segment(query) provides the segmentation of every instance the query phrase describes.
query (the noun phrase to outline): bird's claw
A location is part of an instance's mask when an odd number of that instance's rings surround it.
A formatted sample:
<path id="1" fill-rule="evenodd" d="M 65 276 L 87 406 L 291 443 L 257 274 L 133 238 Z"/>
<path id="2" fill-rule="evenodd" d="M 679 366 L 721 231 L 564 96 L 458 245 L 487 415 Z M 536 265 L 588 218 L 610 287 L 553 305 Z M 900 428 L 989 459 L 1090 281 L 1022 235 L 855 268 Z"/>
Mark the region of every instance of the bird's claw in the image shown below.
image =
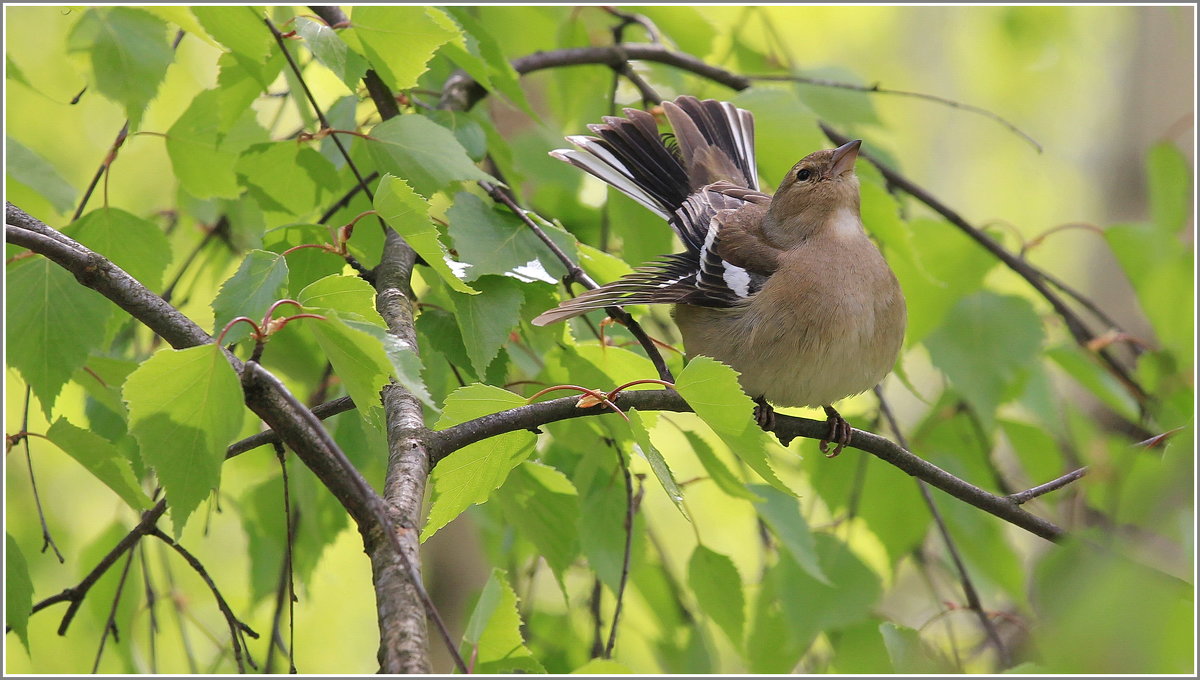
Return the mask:
<path id="1" fill-rule="evenodd" d="M 825 406 L 824 409 L 827 415 L 827 419 L 830 429 L 828 437 L 820 442 L 819 449 L 828 458 L 833 458 L 840 454 L 843 448 L 851 442 L 852 429 L 848 422 L 834 409 L 830 406 Z M 832 451 L 828 450 L 831 443 L 837 444 Z"/>
<path id="2" fill-rule="evenodd" d="M 767 402 L 764 397 L 759 397 L 755 399 L 756 407 L 755 405 L 754 414 L 756 422 L 763 430 L 769 432 L 773 430 L 775 425 L 775 413 L 772 407 Z"/>

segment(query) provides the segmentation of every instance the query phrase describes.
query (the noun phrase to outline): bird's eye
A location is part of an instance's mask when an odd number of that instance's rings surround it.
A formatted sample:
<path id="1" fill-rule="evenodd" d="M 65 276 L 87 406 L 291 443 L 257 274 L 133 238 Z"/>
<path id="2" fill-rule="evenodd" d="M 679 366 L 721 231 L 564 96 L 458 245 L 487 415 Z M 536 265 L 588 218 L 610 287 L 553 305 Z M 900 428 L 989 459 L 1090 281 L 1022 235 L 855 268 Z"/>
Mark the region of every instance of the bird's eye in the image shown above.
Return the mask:
<path id="1" fill-rule="evenodd" d="M 796 177 L 797 181 L 806 181 L 810 178 L 812 174 L 809 169 L 805 168 L 798 171 Z"/>

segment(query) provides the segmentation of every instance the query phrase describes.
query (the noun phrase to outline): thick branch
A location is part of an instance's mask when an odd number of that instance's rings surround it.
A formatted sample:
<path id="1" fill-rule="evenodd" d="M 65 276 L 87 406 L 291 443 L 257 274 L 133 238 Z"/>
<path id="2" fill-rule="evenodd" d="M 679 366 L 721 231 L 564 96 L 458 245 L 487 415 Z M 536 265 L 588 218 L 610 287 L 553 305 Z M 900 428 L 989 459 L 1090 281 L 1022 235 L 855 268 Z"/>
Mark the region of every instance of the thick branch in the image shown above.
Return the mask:
<path id="1" fill-rule="evenodd" d="M 953 496 L 1047 540 L 1058 541 L 1065 537 L 1065 531 L 1053 523 L 1028 513 L 1011 499 L 993 494 L 971 484 L 924 460 L 888 439 L 872 433 L 853 429 L 849 446 L 869 453 Z M 611 412 L 604 406 L 577 408 L 577 397 L 567 397 L 520 407 L 481 417 L 432 434 L 428 443 L 435 462 L 459 448 L 503 433 L 539 427 L 552 422 L 577 417 L 600 415 Z M 691 407 L 674 391 L 622 391 L 614 402 L 620 409 L 691 411 Z M 828 423 L 822 421 L 777 414 L 774 431 L 781 441 L 789 441 L 797 436 L 819 440 L 828 437 Z"/>

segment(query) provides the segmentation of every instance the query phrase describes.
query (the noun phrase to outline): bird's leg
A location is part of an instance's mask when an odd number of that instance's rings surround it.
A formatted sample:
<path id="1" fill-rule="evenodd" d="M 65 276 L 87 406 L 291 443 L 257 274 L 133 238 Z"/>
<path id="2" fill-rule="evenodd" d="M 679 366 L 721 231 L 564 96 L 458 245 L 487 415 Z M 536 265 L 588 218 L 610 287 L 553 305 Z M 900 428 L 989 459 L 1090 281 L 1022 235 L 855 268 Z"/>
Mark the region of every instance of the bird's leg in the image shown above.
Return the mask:
<path id="1" fill-rule="evenodd" d="M 819 447 L 821 452 L 830 458 L 837 456 L 845 446 L 850 443 L 852 429 L 848 422 L 831 406 L 826 405 L 823 408 L 827 416 L 827 422 L 831 428 L 828 437 L 820 442 Z M 828 447 L 831 442 L 836 444 L 832 452 L 828 452 Z"/>
<path id="2" fill-rule="evenodd" d="M 774 428 L 775 422 L 775 412 L 763 395 L 754 399 L 756 405 L 754 411 L 755 419 L 758 425 L 765 431 L 771 432 Z"/>

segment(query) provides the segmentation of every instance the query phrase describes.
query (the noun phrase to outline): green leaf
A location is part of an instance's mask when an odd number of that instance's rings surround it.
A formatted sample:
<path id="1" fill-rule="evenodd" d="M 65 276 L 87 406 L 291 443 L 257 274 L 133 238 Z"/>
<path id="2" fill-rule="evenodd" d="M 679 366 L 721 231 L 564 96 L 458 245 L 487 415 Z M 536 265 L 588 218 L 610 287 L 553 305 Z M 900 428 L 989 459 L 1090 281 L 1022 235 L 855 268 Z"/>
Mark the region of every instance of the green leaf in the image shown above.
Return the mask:
<path id="1" fill-rule="evenodd" d="M 1195 256 L 1193 249 L 1185 244 L 1176 232 L 1151 223 L 1131 223 L 1110 226 L 1104 233 L 1107 242 L 1133 286 L 1142 309 L 1152 324 L 1156 335 L 1164 347 L 1180 355 L 1189 354 L 1195 342 L 1193 336 L 1195 287 L 1192 280 Z"/>
<path id="2" fill-rule="evenodd" d="M 817 118 L 791 88 L 752 87 L 738 93 L 732 101 L 738 106 L 754 112 L 757 143 L 756 159 L 761 171 L 761 178 L 767 187 L 777 186 L 791 167 L 808 153 L 827 146 L 828 142 L 817 125 Z M 762 140 L 778 140 L 787 139 L 787 144 L 764 144 Z"/>
<path id="3" fill-rule="evenodd" d="M 808 640 L 799 640 L 795 631 L 784 616 L 777 587 L 778 578 L 774 577 L 775 566 L 761 582 L 754 605 L 749 634 L 746 641 L 746 657 L 752 672 L 763 674 L 768 673 L 780 674 L 791 673 L 808 646 Z"/>
<path id="4" fill-rule="evenodd" d="M 579 500 L 577 491 L 568 478 L 556 469 L 539 463 L 527 461 L 515 467 L 502 487 L 492 495 L 491 502 L 498 503 L 506 520 L 531 542 L 545 559 L 565 592 L 564 573 L 579 554 L 579 537 L 575 526 L 579 516 Z"/>
<path id="5" fill-rule="evenodd" d="M 829 576 L 830 584 L 821 583 L 796 564 L 788 552 L 782 552 L 771 574 L 785 617 L 791 625 L 793 635 L 806 644 L 822 632 L 828 632 L 855 624 L 867 619 L 881 594 L 879 579 L 845 544 L 828 534 L 816 534 L 815 538 L 822 571 Z"/>
<path id="6" fill-rule="evenodd" d="M 730 448 L 732 452 L 775 488 L 786 493 L 792 493 L 774 473 L 766 456 L 767 441 L 765 434 L 752 419 L 754 403 L 742 390 L 738 383 L 736 371 L 712 358 L 700 356 L 691 360 L 677 378 L 676 389 L 694 410 Z"/>
<path id="7" fill-rule="evenodd" d="M 190 8 L 182 6 L 169 6 L 155 5 L 140 7 L 140 9 L 149 12 L 170 23 L 174 24 L 191 36 L 196 37 L 214 47 L 221 47 L 202 27 Z"/>
<path id="8" fill-rule="evenodd" d="M 949 672 L 953 669 L 942 668 L 943 664 L 939 664 L 925 647 L 918 631 L 889 622 L 879 624 L 879 629 L 895 672 L 898 673 L 923 675 Z"/>
<path id="9" fill-rule="evenodd" d="M 387 223 L 398 232 L 413 249 L 452 289 L 462 293 L 475 294 L 479 292 L 464 283 L 451 267 L 452 262 L 457 268 L 462 266 L 450 259 L 445 247 L 438 237 L 438 232 L 429 219 L 429 204 L 414 192 L 404 180 L 388 174 L 381 179 L 375 195 L 374 206 Z"/>
<path id="10" fill-rule="evenodd" d="M 196 198 L 237 198 L 241 193 L 235 170 L 241 151 L 252 143 L 265 140 L 266 134 L 255 120 L 253 111 L 244 108 L 236 113 L 228 125 L 223 124 L 223 118 L 229 116 L 229 106 L 223 100 L 228 89 L 210 89 L 198 94 L 167 132 L 166 147 L 175 175 L 183 189 Z"/>
<path id="11" fill-rule="evenodd" d="M 832 670 L 838 673 L 876 676 L 894 673 L 887 647 L 880 630 L 881 624 L 878 620 L 871 619 L 846 628 L 831 636 L 835 654 Z"/>
<path id="12" fill-rule="evenodd" d="M 985 290 L 960 300 L 947 316 L 943 325 L 929 336 L 926 342 L 933 364 L 944 373 L 957 392 L 969 402 L 989 429 L 998 406 L 1014 395 L 1013 391 L 1024 379 L 1026 369 L 1037 361 L 1043 338 L 1040 319 L 1030 303 L 1024 298 L 999 295 Z"/>
<path id="13" fill-rule="evenodd" d="M 763 498 L 755 506 L 759 516 L 766 524 L 795 561 L 809 576 L 821 584 L 830 585 L 829 579 L 822 570 L 819 561 L 814 537 L 800 509 L 798 501 L 794 496 L 782 493 L 773 488 L 761 485 L 751 485 L 751 490 Z"/>
<path id="14" fill-rule="evenodd" d="M 130 131 L 139 129 L 142 115 L 146 107 L 155 96 L 173 58 L 173 52 L 167 37 L 167 24 L 154 15 L 139 9 L 124 7 L 94 8 L 87 11 L 76 25 L 69 38 L 68 49 L 73 52 L 87 52 L 92 68 L 92 80 L 97 90 L 107 98 L 123 106 L 130 121 Z"/>
<path id="15" fill-rule="evenodd" d="M 742 649 L 745 623 L 745 604 L 741 578 L 732 560 L 725 555 L 716 552 L 702 545 L 696 545 L 688 564 L 688 582 L 702 610 L 717 623 L 737 648 Z"/>
<path id="16" fill-rule="evenodd" d="M 479 20 L 472 16 L 465 7 L 439 8 L 451 16 L 462 34 L 442 47 L 442 52 L 452 60 L 488 90 L 499 93 L 532 118 L 536 119 L 537 115 L 529 104 L 521 87 L 519 74 L 515 71 L 495 40 Z"/>
<path id="17" fill-rule="evenodd" d="M 226 449 L 240 431 L 244 410 L 244 398 L 239 379 L 218 345 L 205 345 L 182 350 L 160 350 L 129 376 L 123 387 L 123 395 L 130 411 L 130 429 L 138 441 L 146 463 L 155 469 L 168 499 L 176 536 L 180 535 L 186 520 L 212 489 L 218 486 Z"/>
<path id="18" fill-rule="evenodd" d="M 5 172 L 9 178 L 23 184 L 48 200 L 55 211 L 68 215 L 74 207 L 77 193 L 74 187 L 64 180 L 55 167 L 47 160 L 15 139 L 5 135 Z"/>
<path id="19" fill-rule="evenodd" d="M 101 346 L 112 307 L 104 298 L 94 291 L 79 285 L 74 276 L 46 258 L 38 257 L 27 263 L 9 268 L 7 274 L 7 347 L 9 364 L 16 367 L 37 396 L 48 420 L 61 388 L 75 371 L 84 365 L 91 351 Z"/>
<path id="20" fill-rule="evenodd" d="M 231 320 L 239 316 L 245 316 L 260 324 L 263 316 L 272 304 L 283 297 L 287 288 L 288 269 L 285 258 L 278 254 L 260 250 L 251 250 L 243 260 L 238 269 L 222 286 L 212 303 L 214 315 L 214 334 L 219 334 Z M 247 337 L 251 329 L 248 324 L 239 323 L 229 329 L 221 342 L 225 344 L 238 342 Z M 285 306 L 279 311 L 287 313 L 295 313 L 295 308 Z"/>
<path id="21" fill-rule="evenodd" d="M 448 230 L 461 261 L 470 265 L 466 280 L 473 281 L 487 274 L 506 275 L 524 282 L 536 280 L 556 284 L 566 272 L 565 267 L 543 242 L 519 219 L 510 213 L 493 210 L 478 197 L 466 192 L 458 192 L 447 215 L 450 225 Z M 542 228 L 552 240 L 574 260 L 578 259 L 574 236 L 551 225 Z"/>
<path id="22" fill-rule="evenodd" d="M 91 211 L 72 224 L 65 232 L 92 250 L 105 256 L 151 290 L 160 290 L 163 285 L 163 275 L 172 258 L 170 243 L 163 231 L 154 224 L 118 208 L 105 207 Z"/>
<path id="23" fill-rule="evenodd" d="M 336 310 L 344 318 L 358 318 L 382 327 L 386 324 L 375 307 L 375 289 L 360 277 L 337 274 L 325 277 L 307 286 L 299 293 L 297 301 L 306 307 L 313 307 Z"/>
<path id="24" fill-rule="evenodd" d="M 683 492 L 674 478 L 663 456 L 652 444 L 649 433 L 640 413 L 632 408 L 626 413 L 634 439 L 634 450 L 638 452 L 645 457 L 660 484 L 669 497 L 686 519 L 692 521 L 684 503 Z"/>
<path id="25" fill-rule="evenodd" d="M 16 632 L 27 652 L 29 652 L 28 623 L 32 608 L 33 586 L 28 570 L 27 564 L 19 545 L 11 535 L 6 532 L 5 563 L 5 623 Z"/>
<path id="26" fill-rule="evenodd" d="M 477 167 L 451 131 L 421 115 L 409 114 L 395 117 L 371 128 L 368 148 L 380 172 L 392 174 L 405 179 L 418 193 L 427 198 L 446 187 L 453 181 L 486 181 L 494 183 L 499 182 Z"/>
<path id="27" fill-rule="evenodd" d="M 305 319 L 305 329 L 311 332 L 356 405 L 356 409 L 367 423 L 377 429 L 383 427 L 380 391 L 387 382 L 393 368 L 381 341 L 368 330 L 369 324 L 353 325 L 353 319 L 344 319 L 334 309 L 314 308 L 325 317 L 325 321 Z"/>
<path id="28" fill-rule="evenodd" d="M 294 456 L 289 456 L 288 467 L 290 501 L 293 512 L 298 512 L 299 521 L 293 524 L 292 556 L 296 583 L 312 586 L 310 579 L 324 552 L 349 524 L 348 516 L 337 500 Z M 277 474 L 268 480 L 246 490 L 239 498 L 239 512 L 248 540 L 248 552 L 251 560 L 250 585 L 253 598 L 257 601 L 275 594 L 279 585 L 280 569 L 286 554 L 288 534 L 283 509 L 284 490 L 281 476 Z"/>
<path id="29" fill-rule="evenodd" d="M 1167 233 L 1176 234 L 1185 226 L 1193 196 L 1191 188 L 1191 168 L 1188 160 L 1176 146 L 1168 142 L 1159 142 L 1150 148 L 1146 161 L 1148 178 L 1151 218 L 1158 227 Z"/>
<path id="30" fill-rule="evenodd" d="M 618 590 L 623 567 L 626 538 L 625 520 L 628 500 L 623 474 L 616 461 L 608 457 L 592 456 L 579 461 L 573 475 L 573 482 L 580 495 L 580 512 L 577 531 L 580 538 L 580 545 L 589 565 L 599 579 L 614 593 Z M 632 549 L 636 554 L 637 544 L 635 533 Z"/>
<path id="31" fill-rule="evenodd" d="M 427 308 L 422 310 L 415 323 L 416 329 L 421 339 L 419 343 L 424 350 L 432 350 L 440 353 L 452 364 L 462 370 L 470 371 L 474 375 L 460 329 L 453 313 L 439 309 Z M 483 376 L 475 376 L 479 382 Z"/>
<path id="32" fill-rule="evenodd" d="M 690 444 L 691 449 L 700 461 L 709 477 L 723 492 L 732 497 L 757 502 L 763 500 L 747 488 L 745 484 L 732 473 L 729 469 L 717 456 L 710 446 L 696 433 L 684 430 L 683 434 Z"/>
<path id="33" fill-rule="evenodd" d="M 1045 354 L 1077 382 L 1115 411 L 1132 422 L 1140 421 L 1139 408 L 1136 401 L 1125 387 L 1107 370 L 1099 364 L 1099 360 L 1075 344 L 1057 346 L 1046 350 Z"/>
<path id="34" fill-rule="evenodd" d="M 571 671 L 571 674 L 582 674 L 598 676 L 620 674 L 637 674 L 626 665 L 611 660 L 596 658 L 589 661 L 583 665 Z"/>
<path id="35" fill-rule="evenodd" d="M 368 66 L 366 60 L 350 48 L 337 34 L 334 30 L 322 21 L 318 21 L 301 16 L 297 16 L 294 23 L 295 29 L 317 60 L 336 75 L 352 92 L 356 92 L 360 81 Z"/>
<path id="36" fill-rule="evenodd" d="M 314 150 L 298 146 L 293 140 L 255 145 L 246 150 L 237 161 L 236 171 L 243 183 L 247 185 L 266 210 L 277 211 L 299 216 L 309 214 L 325 192 L 325 187 L 337 186 L 338 181 L 337 174 L 330 162 Z"/>
<path id="37" fill-rule="evenodd" d="M 136 511 L 150 508 L 152 503 L 140 486 L 127 460 L 111 442 L 92 432 L 76 427 L 61 416 L 46 433 L 48 439 L 82 465 L 98 479 L 111 489 Z"/>
<path id="38" fill-rule="evenodd" d="M 508 341 L 509 333 L 520 321 L 519 313 L 524 299 L 518 284 L 500 277 L 488 277 L 475 282 L 475 286 L 483 294 L 475 296 L 454 295 L 452 299 L 465 346 L 476 374 L 482 377 L 500 349 Z"/>
<path id="39" fill-rule="evenodd" d="M 290 297 L 299 299 L 304 288 L 318 280 L 328 276 L 340 274 L 345 266 L 345 262 L 341 257 L 323 250 L 305 248 L 287 254 L 288 280 Z M 331 236 L 328 227 L 316 224 L 290 224 L 266 231 L 263 235 L 263 248 L 280 254 L 295 246 L 305 244 L 321 244 L 330 242 Z"/>
<path id="40" fill-rule="evenodd" d="M 521 634 L 521 619 L 517 608 L 518 600 L 507 580 L 506 571 L 495 568 L 483 589 L 468 622 L 460 652 L 463 657 L 474 659 L 473 673 L 487 674 L 526 672 L 544 673 L 545 670 L 528 649 Z"/>
<path id="41" fill-rule="evenodd" d="M 364 322 L 351 318 L 345 318 L 341 320 L 351 329 L 361 331 L 373 337 L 383 349 L 393 378 L 403 387 L 419 400 L 436 411 L 438 407 L 430 395 L 421 375 L 423 368 L 422 360 L 416 350 L 402 339 L 389 333 L 385 328 L 370 322 Z"/>
<path id="42" fill-rule="evenodd" d="M 227 48 L 241 61 L 260 64 L 266 61 L 275 44 L 274 39 L 263 21 L 266 15 L 263 8 L 259 6 L 222 6 L 202 5 L 192 7 L 192 12 L 204 27 L 208 34 Z"/>
<path id="43" fill-rule="evenodd" d="M 433 498 L 428 520 L 422 531 L 421 540 L 426 540 L 470 506 L 486 502 L 492 491 L 503 485 L 511 470 L 527 457 L 536 442 L 536 436 L 527 430 L 505 434 L 472 444 L 453 452 L 436 464 L 431 475 Z M 458 389 L 447 398 L 442 415 L 434 429 L 441 430 L 475 418 L 524 405 L 527 401 L 521 396 L 497 387 L 476 384 Z"/>
<path id="44" fill-rule="evenodd" d="M 804 83 L 797 83 L 795 87 L 800 99 L 823 120 L 834 121 L 841 123 L 879 123 L 870 94 L 866 92 Z M 843 82 L 859 85 L 865 84 L 856 74 L 848 69 L 838 66 L 815 69 L 801 69 L 798 74 L 808 78 Z"/>
<path id="45" fill-rule="evenodd" d="M 416 6 L 384 6 L 364 5 L 353 8 L 352 26 L 346 33 L 346 40 L 359 42 L 363 52 L 372 66 L 393 90 L 406 90 L 417 86 L 419 76 L 427 70 L 427 64 L 439 46 L 456 37 L 456 28 L 435 9 Z"/>
<path id="46" fill-rule="evenodd" d="M 910 347 L 922 342 L 930 333 L 942 326 L 946 315 L 960 299 L 981 289 L 984 277 L 996 266 L 998 261 L 957 228 L 945 221 L 925 218 L 911 220 L 907 227 L 916 256 L 915 261 L 902 257 L 889 259 L 889 263 L 896 274 L 905 296 L 909 302 L 905 345 Z"/>

